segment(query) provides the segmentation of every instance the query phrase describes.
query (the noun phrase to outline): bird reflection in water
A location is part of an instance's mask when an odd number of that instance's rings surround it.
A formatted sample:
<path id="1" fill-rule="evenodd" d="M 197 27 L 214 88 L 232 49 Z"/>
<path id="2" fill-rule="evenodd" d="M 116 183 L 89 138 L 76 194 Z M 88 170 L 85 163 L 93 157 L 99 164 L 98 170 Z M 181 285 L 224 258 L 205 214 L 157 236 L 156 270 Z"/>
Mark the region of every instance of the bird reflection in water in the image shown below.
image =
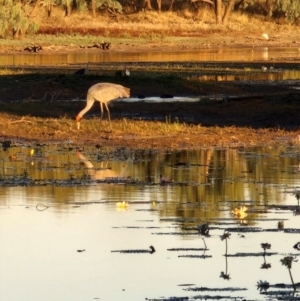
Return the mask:
<path id="1" fill-rule="evenodd" d="M 123 170 L 119 173 L 109 167 L 102 168 L 100 169 L 96 169 L 90 160 L 79 151 L 77 151 L 77 157 L 79 158 L 80 162 L 84 164 L 84 165 L 87 169 L 89 177 L 94 180 L 111 179 L 118 179 L 116 180 L 125 179 L 129 179 L 129 177 L 124 178 L 123 174 L 126 170 Z M 126 168 L 126 165 L 123 165 L 123 168 Z"/>

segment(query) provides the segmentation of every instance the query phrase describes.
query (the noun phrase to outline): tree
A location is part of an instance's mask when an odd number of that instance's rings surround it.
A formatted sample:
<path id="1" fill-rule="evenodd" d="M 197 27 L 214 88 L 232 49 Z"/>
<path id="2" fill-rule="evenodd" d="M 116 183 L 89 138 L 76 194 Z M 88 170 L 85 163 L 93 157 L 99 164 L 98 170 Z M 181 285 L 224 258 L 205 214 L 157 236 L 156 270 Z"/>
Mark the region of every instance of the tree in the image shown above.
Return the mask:
<path id="1" fill-rule="evenodd" d="M 254 0 L 238 0 L 236 6 L 243 8 L 241 9 L 246 9 L 249 7 L 256 8 L 257 11 L 262 11 L 266 13 L 269 17 L 276 16 L 285 16 L 287 20 L 293 23 L 296 19 L 300 17 L 300 0 L 260 0 L 262 1 Z"/>
<path id="2" fill-rule="evenodd" d="M 66 17 L 70 16 L 72 11 L 71 6 L 71 0 L 57 0 L 56 3 L 64 8 L 65 12 L 65 17 Z M 48 1 L 50 1 L 48 0 L 46 0 Z M 51 1 L 53 0 L 50 0 Z"/>
<path id="3" fill-rule="evenodd" d="M 92 15 L 94 19 L 96 16 L 96 0 L 91 0 Z"/>
<path id="4" fill-rule="evenodd" d="M 278 10 L 283 12 L 288 20 L 293 23 L 296 19 L 300 17 L 300 1 L 298 0 L 276 0 L 277 8 Z"/>
<path id="5" fill-rule="evenodd" d="M 122 9 L 122 5 L 117 1 L 115 0 L 95 0 L 95 4 L 97 9 L 105 9 L 114 14 L 118 12 L 119 13 L 121 13 L 123 8 Z"/>
<path id="6" fill-rule="evenodd" d="M 193 2 L 200 1 L 208 3 L 214 8 L 216 19 L 216 23 L 226 25 L 228 21 L 230 13 L 231 12 L 234 5 L 237 0 L 190 0 Z"/>
<path id="7" fill-rule="evenodd" d="M 19 38 L 23 35 L 28 31 L 33 32 L 37 31 L 39 25 L 31 19 L 32 13 L 35 6 L 32 6 L 30 0 L 26 1 L 16 0 L 0 0 L 0 36 L 5 37 L 11 34 L 15 38 Z"/>

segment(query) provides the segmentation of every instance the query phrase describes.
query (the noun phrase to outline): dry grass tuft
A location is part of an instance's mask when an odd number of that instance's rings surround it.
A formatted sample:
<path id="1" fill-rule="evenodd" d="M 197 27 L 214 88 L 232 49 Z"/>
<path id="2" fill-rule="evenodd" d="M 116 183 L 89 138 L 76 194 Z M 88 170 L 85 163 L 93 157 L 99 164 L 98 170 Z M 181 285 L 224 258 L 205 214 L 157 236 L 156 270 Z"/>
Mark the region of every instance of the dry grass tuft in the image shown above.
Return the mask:
<path id="1" fill-rule="evenodd" d="M 20 139 L 43 142 L 58 141 L 71 141 L 75 144 L 80 145 L 90 145 L 96 143 L 100 143 L 104 146 L 121 147 L 128 147 L 134 149 L 149 149 L 154 148 L 163 149 L 167 148 L 188 149 L 203 147 L 244 147 L 262 145 L 273 145 L 288 141 L 290 144 L 299 143 L 297 139 L 292 139 L 295 135 L 283 130 L 265 129 L 256 130 L 246 127 L 205 127 L 200 124 L 196 125 L 183 123 L 179 123 L 177 119 L 172 121 L 167 118 L 165 122 L 121 119 L 112 121 L 113 131 L 108 131 L 109 127 L 108 121 L 104 120 L 100 123 L 98 118 L 84 120 L 81 130 L 77 130 L 74 120 L 66 117 L 56 118 L 40 118 L 25 116 L 21 118 L 16 116 L 1 113 L 0 116 L 0 123 L 6 126 L 1 128 L 0 133 L 3 139 Z"/>

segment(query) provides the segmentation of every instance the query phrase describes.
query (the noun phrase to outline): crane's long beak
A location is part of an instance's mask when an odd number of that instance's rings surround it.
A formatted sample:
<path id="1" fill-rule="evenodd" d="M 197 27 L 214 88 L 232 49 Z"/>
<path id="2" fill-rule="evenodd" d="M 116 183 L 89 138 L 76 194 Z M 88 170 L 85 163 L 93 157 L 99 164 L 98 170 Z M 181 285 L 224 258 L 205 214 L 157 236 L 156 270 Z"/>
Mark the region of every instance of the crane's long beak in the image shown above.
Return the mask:
<path id="1" fill-rule="evenodd" d="M 80 127 L 80 122 L 82 118 L 78 115 L 77 114 L 76 119 L 77 128 L 79 131 Z"/>

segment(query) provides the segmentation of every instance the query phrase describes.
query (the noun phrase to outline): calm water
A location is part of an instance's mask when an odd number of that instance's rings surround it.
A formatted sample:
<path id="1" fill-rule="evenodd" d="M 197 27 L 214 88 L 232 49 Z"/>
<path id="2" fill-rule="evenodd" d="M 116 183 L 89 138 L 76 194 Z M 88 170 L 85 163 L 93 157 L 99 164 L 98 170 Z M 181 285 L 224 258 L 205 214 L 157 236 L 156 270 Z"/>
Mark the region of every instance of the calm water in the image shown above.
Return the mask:
<path id="1" fill-rule="evenodd" d="M 208 49 L 173 51 L 158 51 L 152 50 L 148 52 L 129 52 L 114 50 L 116 51 L 87 51 L 83 50 L 78 52 L 66 53 L 57 52 L 53 53 L 45 54 L 43 52 L 35 53 L 0 54 L 0 66 L 12 66 L 33 65 L 38 66 L 80 64 L 85 64 L 88 62 L 98 63 L 123 62 L 172 62 L 176 61 L 185 62 L 220 62 L 224 61 L 233 62 L 245 62 L 268 61 L 272 60 L 279 61 L 288 61 L 292 59 L 300 60 L 300 50 L 296 47 L 285 48 L 273 47 L 251 47 L 247 48 L 230 48 Z"/>
<path id="2" fill-rule="evenodd" d="M 298 205 L 295 193 L 300 187 L 299 167 L 300 147 L 283 146 L 276 148 L 261 148 L 237 150 L 227 149 L 203 149 L 191 151 L 164 152 L 99 149 L 92 147 L 82 149 L 79 154 L 70 142 L 62 145 L 24 147 L 19 145 L 0 151 L 0 266 L 0 300 L 26 301 L 127 300 L 162 300 L 174 297 L 188 297 L 190 301 L 206 296 L 231 296 L 224 299 L 229 301 L 234 297 L 245 300 L 270 300 L 258 291 L 256 285 L 259 280 L 268 281 L 271 285 L 279 283 L 291 284 L 288 269 L 281 264 L 280 259 L 290 254 L 300 254 L 293 246 L 299 239 L 299 215 L 295 215 L 291 209 L 281 210 L 267 205 Z M 228 254 L 262 252 L 261 243 L 270 243 L 273 256 L 264 256 L 225 257 L 225 243 L 220 238 L 226 228 L 232 234 L 228 242 Z M 204 248 L 203 236 L 198 235 L 197 226 L 210 221 L 210 237 L 204 237 L 208 250 L 188 250 Z M 247 216 L 242 220 L 235 217 L 230 211 L 242 205 L 249 207 Z M 300 282 L 300 262 L 294 262 L 291 270 L 295 282 Z M 122 253 L 111 251 L 130 250 L 149 250 L 150 245 L 155 247 L 156 253 Z M 292 234 L 276 230 L 278 221 L 284 221 L 284 229 L 296 228 L 298 233 Z M 262 231 L 237 232 L 233 230 L 243 227 L 258 228 Z M 216 291 L 190 291 L 202 286 Z M 160 185 L 161 175 L 172 183 Z M 220 277 L 221 271 L 230 275 L 230 281 Z M 268 269 L 260 268 L 264 262 L 272 266 Z M 225 288 L 236 288 L 234 292 L 221 290 Z M 126 206 L 117 203 L 126 202 Z M 210 256 L 204 259 L 200 255 Z"/>
<path id="3" fill-rule="evenodd" d="M 202 81 L 221 81 L 254 80 L 267 81 L 290 80 L 296 80 L 300 79 L 300 71 L 296 63 L 288 68 L 281 69 L 277 63 L 281 62 L 286 63 L 292 61 L 296 62 L 300 60 L 300 50 L 296 47 L 285 48 L 271 47 L 250 47 L 248 48 L 228 48 L 173 51 L 172 52 L 164 51 L 134 52 L 126 52 L 121 50 L 107 51 L 87 51 L 83 50 L 78 52 L 64 53 L 60 52 L 46 53 L 41 52 L 35 53 L 0 54 L 0 67 L 5 68 L 35 68 L 34 73 L 38 69 L 46 73 L 50 73 L 61 71 L 72 74 L 77 69 L 86 67 L 87 62 L 91 62 L 89 74 L 98 74 L 102 72 L 102 68 L 103 63 L 122 63 L 122 67 L 137 63 L 150 62 L 156 63 L 161 62 L 165 64 L 169 62 L 186 62 L 189 64 L 196 63 L 199 67 L 194 67 L 197 71 L 190 75 L 186 75 L 194 80 L 198 79 Z M 211 67 L 211 70 L 205 69 L 201 66 L 201 62 L 208 63 L 226 62 L 229 64 L 225 71 L 221 75 L 218 66 Z M 238 62 L 248 64 L 245 68 L 237 72 L 234 67 L 230 66 L 231 62 Z M 181 73 L 186 71 L 184 68 L 178 69 L 178 73 L 183 76 Z M 258 63 L 259 65 L 249 67 L 249 63 Z M 260 68 L 265 68 L 267 63 L 273 65 L 267 65 L 267 71 L 260 70 Z M 256 72 L 252 71 L 256 68 Z"/>

